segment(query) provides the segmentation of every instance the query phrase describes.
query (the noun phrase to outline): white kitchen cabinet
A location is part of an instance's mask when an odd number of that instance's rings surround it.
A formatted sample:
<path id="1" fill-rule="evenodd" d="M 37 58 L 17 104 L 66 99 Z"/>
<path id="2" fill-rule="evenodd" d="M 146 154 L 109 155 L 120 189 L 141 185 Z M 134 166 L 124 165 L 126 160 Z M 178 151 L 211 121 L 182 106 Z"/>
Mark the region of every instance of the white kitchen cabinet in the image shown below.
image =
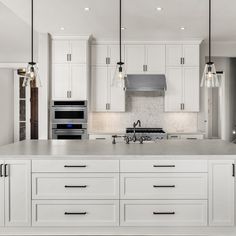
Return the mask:
<path id="1" fill-rule="evenodd" d="M 224 160 L 222 161 L 210 161 L 209 164 L 209 222 L 210 226 L 234 226 L 234 191 L 235 179 L 233 171 L 234 167 L 234 161 L 230 160 Z"/>
<path id="2" fill-rule="evenodd" d="M 182 84 L 183 94 L 182 100 L 183 106 L 183 111 L 192 112 L 198 112 L 200 109 L 200 99 L 199 97 L 200 91 L 199 76 L 200 78 L 199 72 L 199 68 L 197 67 L 184 67 L 183 70 L 183 82 L 182 80 L 183 86 Z"/>
<path id="3" fill-rule="evenodd" d="M 100 44 L 96 45 L 92 45 L 91 47 L 92 59 L 92 66 L 111 66 L 113 67 L 117 65 L 117 62 L 121 61 L 120 60 L 120 50 L 119 45 L 115 44 L 108 45 L 106 44 Z M 122 61 L 124 58 L 124 46 L 122 46 Z"/>
<path id="4" fill-rule="evenodd" d="M 182 68 L 180 67 L 168 67 L 166 73 L 167 89 L 165 92 L 165 111 L 168 112 L 174 112 L 181 111 L 182 102 L 183 94 L 183 83 Z"/>
<path id="5" fill-rule="evenodd" d="M 97 67 L 92 67 L 92 84 L 93 90 L 92 88 L 93 94 L 92 92 L 93 100 L 93 111 L 96 112 L 124 112 L 125 110 L 125 92 L 123 88 L 117 87 L 112 86 L 113 76 L 114 78 L 116 68 L 114 67 L 104 67 L 95 66 Z"/>
<path id="6" fill-rule="evenodd" d="M 0 201 L 1 207 L 1 215 L 0 217 L 2 227 L 3 225 L 11 227 L 14 226 L 31 226 L 31 161 L 15 160 L 8 160 L 3 163 L 3 176 L 0 181 L 1 191 L 0 195 L 1 203 Z M 4 202 L 2 199 L 4 194 Z"/>
<path id="7" fill-rule="evenodd" d="M 125 48 L 125 59 L 126 65 L 125 63 L 126 70 L 126 74 L 141 74 L 145 72 L 145 61 L 146 55 L 145 46 L 143 45 L 126 45 Z"/>
<path id="8" fill-rule="evenodd" d="M 145 74 L 143 73 L 150 74 L 164 74 L 165 72 L 165 45 L 126 45 L 125 48 L 125 55 L 126 61 L 125 59 L 126 65 L 126 74 Z"/>
<path id="9" fill-rule="evenodd" d="M 167 67 L 166 77 L 167 83 L 167 90 L 165 93 L 165 112 L 199 112 L 199 92 L 200 94 L 199 87 L 199 67 Z"/>
<path id="10" fill-rule="evenodd" d="M 69 81 L 70 73 L 70 67 L 69 65 L 65 63 L 66 64 L 54 64 L 53 67 L 53 72 L 52 70 L 53 75 L 52 88 L 53 99 L 55 100 L 59 100 L 68 99 L 69 95 L 70 87 L 70 79 Z"/>
<path id="11" fill-rule="evenodd" d="M 4 162 L 2 161 L 0 161 L 0 227 L 3 227 L 4 225 L 5 220 L 3 219 L 5 218 L 4 211 L 4 204 L 5 206 L 4 199 L 4 181 L 3 170 Z"/>
<path id="12" fill-rule="evenodd" d="M 180 45 L 166 45 L 166 66 L 169 67 L 182 66 L 199 67 L 199 45 L 192 45 L 190 44 L 184 45 L 178 44 Z"/>
<path id="13" fill-rule="evenodd" d="M 88 95 L 88 46 L 87 40 L 78 40 L 67 38 L 69 39 L 61 39 L 55 38 L 52 42 L 52 63 L 53 61 L 52 70 L 52 100 L 87 100 Z"/>

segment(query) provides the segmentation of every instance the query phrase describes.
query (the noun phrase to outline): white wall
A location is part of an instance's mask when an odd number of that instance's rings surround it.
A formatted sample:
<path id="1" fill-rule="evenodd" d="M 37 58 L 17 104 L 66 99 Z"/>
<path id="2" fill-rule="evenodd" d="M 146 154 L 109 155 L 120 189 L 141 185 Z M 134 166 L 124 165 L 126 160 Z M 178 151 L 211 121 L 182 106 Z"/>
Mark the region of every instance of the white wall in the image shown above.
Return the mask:
<path id="1" fill-rule="evenodd" d="M 14 138 L 14 89 L 13 70 L 9 69 L 0 69 L 0 106 L 1 110 L 0 119 L 0 146 L 3 145 L 8 144 L 13 142 Z"/>

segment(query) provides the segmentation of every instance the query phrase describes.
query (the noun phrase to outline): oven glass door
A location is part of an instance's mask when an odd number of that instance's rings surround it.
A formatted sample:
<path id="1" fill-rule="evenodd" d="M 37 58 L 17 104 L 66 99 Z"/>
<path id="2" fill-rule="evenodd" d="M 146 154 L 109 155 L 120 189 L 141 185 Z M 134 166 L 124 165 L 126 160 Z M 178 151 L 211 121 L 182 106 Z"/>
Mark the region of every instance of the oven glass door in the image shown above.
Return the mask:
<path id="1" fill-rule="evenodd" d="M 53 111 L 53 123 L 62 123 L 73 122 L 77 123 L 81 122 L 85 123 L 87 122 L 87 118 L 86 109 L 82 108 L 54 108 Z"/>

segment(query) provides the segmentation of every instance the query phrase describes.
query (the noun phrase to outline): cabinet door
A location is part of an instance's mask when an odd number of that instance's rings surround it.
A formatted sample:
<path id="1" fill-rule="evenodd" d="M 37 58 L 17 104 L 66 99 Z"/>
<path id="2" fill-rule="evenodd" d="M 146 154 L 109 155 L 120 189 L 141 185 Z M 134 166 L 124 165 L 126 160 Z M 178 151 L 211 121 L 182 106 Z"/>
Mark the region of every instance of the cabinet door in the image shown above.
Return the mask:
<path id="1" fill-rule="evenodd" d="M 234 226 L 234 183 L 235 179 L 232 175 L 232 167 L 234 162 L 229 160 L 224 160 L 222 161 L 210 161 L 209 164 L 209 222 L 210 226 Z"/>
<path id="2" fill-rule="evenodd" d="M 116 68 L 114 67 L 109 67 L 108 70 L 108 83 L 109 81 L 108 88 L 108 103 L 110 104 L 109 109 L 110 112 L 125 112 L 125 92 L 123 87 L 118 87 L 112 86 L 112 82 L 115 74 Z"/>
<path id="3" fill-rule="evenodd" d="M 199 65 L 199 45 L 183 45 L 183 54 L 184 62 L 184 66 L 190 66 L 194 67 L 194 66 L 198 67 Z"/>
<path id="4" fill-rule="evenodd" d="M 183 97 L 184 111 L 187 112 L 199 112 L 199 88 L 200 88 L 199 81 L 199 68 L 197 67 L 192 67 L 194 68 L 188 67 L 190 68 L 184 67 L 183 70 Z"/>
<path id="5" fill-rule="evenodd" d="M 93 66 L 95 67 L 92 67 L 92 91 L 93 101 L 93 111 L 98 112 L 102 112 L 106 111 L 106 106 L 108 102 L 108 94 L 107 87 L 108 89 L 107 68 L 106 66 L 101 67 L 97 66 Z"/>
<path id="6" fill-rule="evenodd" d="M 108 48 L 108 55 L 110 59 L 109 67 L 110 66 L 112 66 L 113 67 L 117 65 L 117 62 L 121 61 L 120 60 L 120 49 L 119 45 L 109 45 Z M 122 46 L 122 60 L 124 63 L 124 46 Z"/>
<path id="7" fill-rule="evenodd" d="M 95 66 L 106 66 L 107 62 L 106 59 L 108 56 L 108 46 L 106 45 L 93 45 L 91 46 L 92 60 L 92 65 Z"/>
<path id="8" fill-rule="evenodd" d="M 52 96 L 54 100 L 57 100 L 68 99 L 68 94 L 70 83 L 69 84 L 70 78 L 70 65 L 68 64 L 54 64 L 53 67 L 53 71 L 52 92 Z"/>
<path id="9" fill-rule="evenodd" d="M 7 176 L 5 179 L 5 222 L 6 226 L 31 226 L 31 161 L 21 161 L 14 160 L 16 161 L 6 161 L 7 167 Z"/>
<path id="10" fill-rule="evenodd" d="M 166 74 L 167 86 L 167 90 L 165 93 L 165 111 L 168 112 L 176 112 L 181 111 L 182 95 L 182 68 L 180 67 L 169 67 L 171 68 L 167 68 Z"/>
<path id="11" fill-rule="evenodd" d="M 53 63 L 64 63 L 68 62 L 68 58 L 67 56 L 70 52 L 70 45 L 69 41 L 61 40 L 53 40 Z"/>
<path id="12" fill-rule="evenodd" d="M 147 69 L 147 73 L 150 74 L 165 74 L 165 45 L 150 45 L 146 46 L 146 53 Z"/>
<path id="13" fill-rule="evenodd" d="M 181 66 L 182 50 L 182 45 L 166 45 L 166 66 L 171 66 L 169 67 L 177 66 Z"/>
<path id="14" fill-rule="evenodd" d="M 4 184 L 3 169 L 4 162 L 2 161 L 0 161 L 0 175 L 1 173 L 0 178 L 0 227 L 3 227 L 4 225 Z"/>
<path id="15" fill-rule="evenodd" d="M 72 64 L 71 67 L 71 99 L 74 100 L 87 100 L 87 70 L 86 65 L 78 65 Z"/>
<path id="16" fill-rule="evenodd" d="M 72 63 L 85 64 L 87 61 L 87 42 L 85 41 L 72 41 L 70 42 L 71 52 L 71 61 Z"/>
<path id="17" fill-rule="evenodd" d="M 125 54 L 126 70 L 126 74 L 142 74 L 146 72 L 144 72 L 145 58 L 145 46 L 141 45 L 127 45 L 125 48 Z"/>

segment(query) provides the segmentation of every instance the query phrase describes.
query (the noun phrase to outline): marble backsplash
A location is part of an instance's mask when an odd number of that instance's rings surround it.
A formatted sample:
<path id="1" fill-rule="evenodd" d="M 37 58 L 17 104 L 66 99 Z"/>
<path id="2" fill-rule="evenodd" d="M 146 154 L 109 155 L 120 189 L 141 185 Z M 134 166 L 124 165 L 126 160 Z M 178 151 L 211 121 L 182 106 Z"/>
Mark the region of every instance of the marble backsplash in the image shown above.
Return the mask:
<path id="1" fill-rule="evenodd" d="M 120 133 L 124 132 L 126 127 L 132 127 L 133 122 L 139 119 L 142 123 L 142 127 L 159 127 L 163 128 L 167 132 L 197 132 L 198 128 L 198 118 L 197 113 L 164 113 L 164 97 L 156 95 L 156 93 L 129 93 L 126 97 L 126 113 L 91 113 L 89 118 L 90 122 L 89 131 L 91 133 Z"/>

